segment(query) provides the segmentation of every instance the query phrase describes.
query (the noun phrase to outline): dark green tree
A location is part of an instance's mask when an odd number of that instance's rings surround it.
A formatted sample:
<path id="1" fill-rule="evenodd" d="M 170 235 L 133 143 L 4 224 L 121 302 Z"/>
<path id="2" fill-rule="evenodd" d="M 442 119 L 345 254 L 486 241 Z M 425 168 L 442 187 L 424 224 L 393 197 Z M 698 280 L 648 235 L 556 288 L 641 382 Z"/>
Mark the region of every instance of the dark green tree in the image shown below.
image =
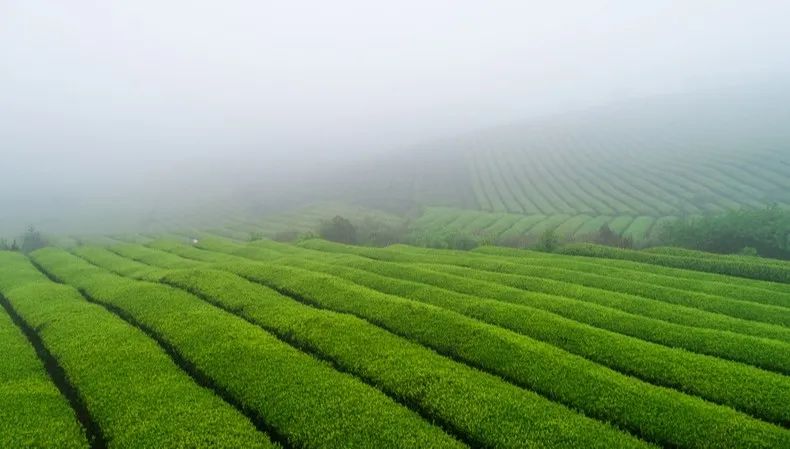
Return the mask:
<path id="1" fill-rule="evenodd" d="M 31 252 L 48 245 L 47 241 L 40 232 L 34 226 L 30 225 L 22 237 L 22 242 L 20 248 L 22 252 L 27 253 Z"/>
<path id="2" fill-rule="evenodd" d="M 553 252 L 559 246 L 560 242 L 559 238 L 553 228 L 550 228 L 543 232 L 537 244 L 536 249 L 540 251 Z"/>
<path id="3" fill-rule="evenodd" d="M 357 243 L 357 234 L 356 229 L 351 222 L 347 219 L 338 215 L 332 219 L 327 221 L 322 221 L 319 227 L 319 235 L 326 240 L 342 243 L 353 244 Z"/>

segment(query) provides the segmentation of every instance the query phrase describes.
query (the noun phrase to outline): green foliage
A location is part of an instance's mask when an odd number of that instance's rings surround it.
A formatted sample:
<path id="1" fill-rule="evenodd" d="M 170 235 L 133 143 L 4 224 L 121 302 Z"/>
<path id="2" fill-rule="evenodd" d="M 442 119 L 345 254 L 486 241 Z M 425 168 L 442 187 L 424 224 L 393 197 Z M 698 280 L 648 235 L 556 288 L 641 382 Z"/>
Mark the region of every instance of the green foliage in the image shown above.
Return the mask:
<path id="1" fill-rule="evenodd" d="M 643 246 L 653 241 L 654 234 L 666 223 L 674 221 L 676 217 L 669 216 L 660 218 L 624 216 L 614 218 L 607 215 L 578 215 L 556 214 L 548 215 L 534 214 L 525 216 L 508 213 L 496 213 L 459 209 L 434 207 L 427 209 L 423 215 L 410 224 L 410 238 L 400 241 L 414 245 L 444 249 L 469 249 L 473 247 L 490 244 L 519 248 L 539 248 L 543 251 L 551 247 L 553 252 L 559 244 L 575 241 L 591 241 L 602 244 L 622 247 Z M 475 245 L 463 245 L 448 243 L 456 234 L 475 241 Z M 548 230 L 553 230 L 553 236 Z"/>
<path id="2" fill-rule="evenodd" d="M 732 256 L 711 254 L 694 256 L 690 255 L 663 254 L 650 251 L 637 251 L 586 244 L 571 244 L 560 249 L 563 254 L 605 258 L 622 259 L 677 268 L 715 273 L 783 283 L 790 283 L 790 263 L 779 264 L 766 260 L 756 260 L 747 256 Z"/>
<path id="3" fill-rule="evenodd" d="M 54 249 L 33 253 L 34 259 L 49 272 L 85 291 L 95 300 L 119 310 L 162 340 L 215 385 L 297 447 L 350 448 L 387 447 L 460 447 L 459 443 L 437 428 L 375 389 L 288 345 L 255 325 L 202 301 L 191 294 L 168 286 L 119 277 L 76 257 Z"/>
<path id="4" fill-rule="evenodd" d="M 340 216 L 335 216 L 333 219 L 321 222 L 318 231 L 319 235 L 326 240 L 352 244 L 357 243 L 357 231 L 353 224 L 347 219 Z"/>
<path id="5" fill-rule="evenodd" d="M 367 322 L 346 314 L 339 314 L 306 306 L 261 285 L 252 283 L 229 273 L 209 270 L 196 270 L 175 273 L 165 277 L 164 281 L 197 293 L 224 308 L 237 311 L 240 315 L 301 348 L 305 348 L 372 383 L 392 395 L 403 399 L 417 407 L 422 413 L 461 431 L 479 445 L 509 447 L 516 441 L 520 444 L 540 443 L 548 448 L 570 444 L 582 447 L 640 447 L 638 441 L 557 405 L 541 397 L 438 355 L 423 347 L 393 335 Z M 568 435 L 568 427 L 586 430 Z"/>
<path id="6" fill-rule="evenodd" d="M 44 247 L 48 245 L 47 241 L 41 233 L 35 227 L 30 225 L 22 237 L 22 242 L 20 246 L 20 250 L 25 253 L 29 253 L 36 250 Z"/>
<path id="7" fill-rule="evenodd" d="M 785 405 L 790 402 L 790 379 L 780 374 L 770 373 L 756 368 L 650 343 L 588 326 L 524 304 L 509 304 L 490 298 L 490 291 L 495 290 L 498 285 L 468 280 L 470 276 L 447 276 L 412 267 L 377 261 L 369 261 L 368 270 L 386 272 L 386 276 L 341 266 L 336 262 L 329 264 L 311 261 L 309 257 L 282 258 L 279 262 L 341 277 L 381 292 L 400 296 L 458 312 L 476 319 L 503 327 L 554 345 L 624 373 L 630 374 L 655 384 L 669 386 L 746 412 L 756 417 L 780 424 L 790 421 L 790 412 Z M 428 276 L 442 289 L 411 281 Z M 453 292 L 458 283 L 468 285 L 469 295 Z M 741 349 L 744 354 L 754 351 L 759 345 Z M 790 363 L 782 371 L 790 374 Z M 709 376 L 699 377 L 699 372 L 705 372 Z M 790 345 L 785 345 L 784 350 L 790 350 Z M 750 359 L 747 354 L 741 359 Z"/>
<path id="8" fill-rule="evenodd" d="M 372 246 L 385 246 L 397 243 L 401 243 L 405 241 L 409 226 L 409 221 L 392 224 L 370 217 L 365 217 L 362 221 L 357 224 L 357 243 Z"/>
<path id="9" fill-rule="evenodd" d="M 89 303 L 73 288 L 51 282 L 23 257 L 12 259 L 3 257 L 2 294 L 26 322 L 35 329 L 46 347 L 61 364 L 111 448 L 182 448 L 187 441 L 193 448 L 267 448 L 273 446 L 263 434 L 259 433 L 245 417 L 207 390 L 194 383 L 153 340 L 103 308 Z M 60 426 L 66 439 L 69 428 L 54 420 L 51 426 Z M 60 447 L 56 445 L 28 446 L 6 445 L 2 447 Z"/>
<path id="10" fill-rule="evenodd" d="M 644 383 L 548 345 L 446 310 L 381 293 L 338 278 L 283 266 L 278 263 L 227 264 L 223 268 L 328 309 L 353 314 L 446 355 L 466 362 L 580 410 L 589 416 L 607 420 L 659 444 L 680 447 L 767 447 L 790 445 L 790 433 L 780 428 L 739 414 L 728 408 L 714 405 L 696 398 Z M 682 430 L 677 426 L 683 422 Z"/>
<path id="11" fill-rule="evenodd" d="M 603 224 L 600 228 L 597 234 L 594 238 L 594 242 L 602 245 L 613 246 L 623 248 L 629 248 L 633 247 L 633 238 L 631 235 L 623 236 L 612 231 L 610 227 L 606 224 Z"/>
<path id="12" fill-rule="evenodd" d="M 75 254 L 84 259 L 89 261 L 94 264 L 99 265 L 114 273 L 141 279 L 156 280 L 165 274 L 165 270 L 154 268 L 131 261 L 111 252 L 105 248 L 89 246 L 80 246 L 70 250 Z"/>
<path id="13" fill-rule="evenodd" d="M 469 294 L 478 294 L 473 288 L 485 290 L 488 296 L 501 300 L 543 309 L 581 322 L 650 341 L 743 362 L 781 372 L 787 372 L 790 367 L 790 356 L 787 345 L 764 339 L 769 338 L 790 343 L 790 330 L 783 327 L 732 318 L 724 315 L 663 303 L 637 296 L 581 286 L 568 282 L 524 275 L 504 275 L 508 271 L 519 273 L 521 265 L 478 257 L 474 253 L 456 254 L 444 256 L 433 251 L 423 254 L 414 254 L 423 251 L 417 248 L 399 247 L 397 251 L 368 249 L 368 256 L 384 253 L 379 257 L 394 259 L 389 253 L 397 253 L 400 261 L 412 263 L 423 262 L 432 270 L 438 270 L 466 278 L 465 282 L 439 279 L 437 284 L 437 273 L 430 275 L 417 271 L 410 271 L 411 279 L 434 285 L 452 285 L 454 290 Z M 321 246 L 316 242 L 310 242 L 309 247 L 329 251 L 358 251 L 358 247 L 345 247 L 327 242 Z M 343 263 L 366 270 L 378 269 L 384 266 L 363 259 Z M 468 287 L 474 278 L 487 283 Z M 540 262 L 545 265 L 558 263 L 553 260 Z M 465 266 L 474 268 L 453 268 L 452 265 Z M 519 251 L 515 250 L 496 248 L 503 251 Z M 718 332 L 714 328 L 729 332 Z"/>
<path id="14" fill-rule="evenodd" d="M 486 270 L 512 273 L 562 281 L 605 290 L 615 291 L 641 297 L 727 315 L 737 318 L 785 326 L 790 325 L 790 308 L 780 307 L 768 304 L 753 303 L 702 292 L 697 292 L 654 284 L 637 280 L 620 279 L 616 283 L 608 276 L 599 274 L 574 271 L 533 260 L 516 264 L 489 263 Z M 474 268 L 481 269 L 484 263 L 477 263 L 468 265 Z"/>
<path id="15" fill-rule="evenodd" d="M 60 393 L 50 378 L 32 346 L 4 309 L 0 308 L 0 388 L 0 447 L 11 448 L 34 447 L 60 449 L 85 449 L 89 447 L 88 442 L 69 403 Z M 15 265 L 28 262 L 21 258 L 0 252 L 0 276 L 4 285 L 10 285 L 6 278 L 15 275 Z"/>
<path id="16" fill-rule="evenodd" d="M 768 303 L 754 303 L 719 295 L 668 286 L 647 282 L 643 279 L 621 279 L 613 283 L 609 275 L 575 271 L 545 263 L 539 259 L 513 264 L 490 263 L 486 271 L 496 271 L 533 276 L 567 282 L 571 282 L 589 287 L 619 292 L 641 297 L 726 315 L 736 318 L 786 326 L 790 323 L 790 308 L 781 307 Z M 482 263 L 467 265 L 479 269 Z"/>
<path id="17" fill-rule="evenodd" d="M 312 238 L 324 238 L 331 241 L 372 246 L 385 246 L 405 241 L 409 228 L 408 220 L 393 223 L 381 220 L 372 216 L 365 216 L 353 223 L 345 218 L 337 216 L 332 221 L 322 221 L 316 234 L 310 231 L 301 235 L 298 240 L 306 240 Z M 274 241 L 282 241 L 275 237 Z"/>
<path id="18" fill-rule="evenodd" d="M 643 128 L 639 139 L 625 137 L 634 131 L 626 131 L 618 137 L 601 140 L 593 125 L 580 129 L 571 125 L 560 135 L 548 130 L 523 130 L 519 149 L 485 135 L 475 146 L 492 147 L 483 151 L 473 151 L 465 158 L 467 163 L 465 176 L 457 175 L 456 195 L 475 198 L 477 208 L 486 211 L 550 215 L 561 214 L 669 216 L 719 212 L 744 207 L 761 207 L 771 200 L 790 203 L 787 191 L 788 170 L 783 157 L 786 152 L 787 140 L 771 149 L 763 152 L 755 150 L 753 142 L 744 142 L 739 146 L 731 143 L 713 145 L 687 133 L 683 139 L 670 143 L 656 135 L 653 144 Z M 703 147 L 718 147 L 720 157 L 712 157 L 709 151 L 699 151 Z M 637 139 L 645 152 L 634 158 L 634 143 Z M 676 150 L 688 145 L 683 151 L 667 151 L 666 145 L 675 146 Z M 663 148 L 647 149 L 660 140 Z M 724 150 L 728 145 L 739 150 Z M 588 151 L 590 147 L 599 147 L 594 151 Z M 740 151 L 749 146 L 751 151 Z M 632 117 L 622 122 L 632 122 Z"/>
<path id="19" fill-rule="evenodd" d="M 308 231 L 299 234 L 296 241 L 299 242 L 314 239 L 320 239 L 319 235 L 312 231 Z"/>
<path id="20" fill-rule="evenodd" d="M 298 230 L 288 229 L 290 230 L 283 230 L 276 233 L 272 235 L 272 239 L 276 241 L 283 242 L 294 242 L 300 240 L 301 234 Z M 262 240 L 263 238 L 255 239 L 257 240 Z"/>
<path id="21" fill-rule="evenodd" d="M 540 251 L 549 252 L 553 252 L 560 245 L 560 240 L 553 228 L 545 230 L 541 235 L 540 239 L 537 244 L 535 248 Z"/>
<path id="22" fill-rule="evenodd" d="M 127 322 L 84 300 L 75 288 L 51 283 L 20 254 L 0 253 L 0 289 L 61 363 L 93 416 L 108 436 L 153 407 L 152 420 L 170 416 L 165 400 L 192 400 L 188 394 L 170 395 L 137 380 L 157 368 L 147 368 L 135 334 L 161 353 L 161 348 L 132 326 L 139 326 L 176 356 L 178 376 L 196 375 L 226 400 L 219 402 L 237 416 L 240 409 L 290 447 L 596 447 L 761 448 L 790 446 L 790 285 L 654 264 L 665 259 L 703 267 L 738 266 L 778 273 L 789 263 L 744 255 L 716 255 L 688 249 L 661 247 L 640 251 L 589 244 L 570 244 L 553 253 L 484 246 L 471 251 L 395 245 L 379 248 L 308 239 L 294 245 L 262 239 L 247 243 L 203 235 L 194 246 L 177 240 L 148 240 L 141 244 L 113 244 L 107 248 L 76 246 L 69 253 L 51 248 L 34 251 L 31 256 L 43 271 L 76 287 L 93 300 L 124 316 Z M 470 214 L 444 227 L 454 232 L 493 226 L 501 220 Z M 372 220 L 356 224 L 357 242 L 388 234 L 389 229 Z M 132 431 L 107 441 L 125 447 L 174 446 L 143 443 Z M 210 405 L 199 405 L 189 410 L 225 430 L 223 418 L 202 415 Z M 557 227 L 557 219 L 522 227 L 538 234 Z M 575 216 L 558 229 L 570 235 L 586 217 Z M 570 257 L 574 251 L 616 256 L 621 258 Z M 141 438 L 149 438 L 168 425 L 144 427 Z M 193 427 L 181 424 L 177 435 L 193 436 Z M 490 240 L 486 232 L 470 231 L 477 242 Z M 129 335 L 106 326 L 112 320 Z M 505 226 L 519 222 L 506 215 Z M 627 259 L 637 257 L 654 263 L 640 263 Z M 116 418 L 119 409 L 135 411 Z M 4 342 L 0 315 L 0 346 Z M 135 385 L 146 385 L 137 395 Z"/>
<path id="23" fill-rule="evenodd" d="M 454 249 L 465 250 L 474 248 L 478 245 L 478 241 L 471 235 L 463 232 L 450 229 L 443 229 L 432 231 L 414 231 L 410 233 L 407 241 L 415 245 L 432 248 Z"/>
<path id="24" fill-rule="evenodd" d="M 752 255 L 777 258 L 790 259 L 790 210 L 780 208 L 775 205 L 764 209 L 745 209 L 730 211 L 723 214 L 707 216 L 694 219 L 679 220 L 664 227 L 661 237 L 662 244 L 683 247 L 711 252 L 730 254 L 737 253 Z"/>
<path id="25" fill-rule="evenodd" d="M 10 244 L 7 239 L 0 238 L 0 251 L 19 251 L 19 248 L 15 239 Z"/>
<path id="26" fill-rule="evenodd" d="M 630 263 L 622 263 L 616 260 L 609 260 L 560 257 L 554 257 L 549 260 L 552 267 L 614 277 L 625 280 L 639 281 L 659 286 L 699 292 L 738 300 L 785 307 L 790 307 L 790 284 L 785 290 L 765 287 L 781 287 L 783 286 L 756 282 L 751 284 L 742 279 L 706 273 Z M 482 247 L 475 250 L 477 253 L 500 257 L 509 257 L 503 260 L 512 263 L 524 262 L 531 265 L 548 262 L 543 254 L 500 247 Z M 657 247 L 646 250 L 646 252 L 671 251 L 678 254 L 678 249 Z"/>

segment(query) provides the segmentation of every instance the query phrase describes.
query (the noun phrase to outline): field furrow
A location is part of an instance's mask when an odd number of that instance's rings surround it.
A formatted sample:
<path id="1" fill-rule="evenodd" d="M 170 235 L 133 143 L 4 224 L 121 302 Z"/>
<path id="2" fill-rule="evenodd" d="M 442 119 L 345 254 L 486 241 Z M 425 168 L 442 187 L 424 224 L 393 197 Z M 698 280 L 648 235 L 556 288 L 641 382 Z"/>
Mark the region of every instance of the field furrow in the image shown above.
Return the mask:
<path id="1" fill-rule="evenodd" d="M 487 278 L 497 277 L 508 282 L 520 282 L 530 290 L 575 298 L 641 315 L 675 323 L 706 328 L 732 331 L 754 336 L 775 339 L 790 343 L 790 331 L 787 327 L 732 317 L 699 309 L 684 307 L 675 304 L 629 294 L 575 284 L 573 280 L 567 281 L 525 275 L 520 265 L 495 260 L 491 261 L 478 257 L 473 253 L 467 253 L 469 257 L 452 257 L 439 250 L 426 251 L 419 248 L 400 245 L 387 248 L 369 248 L 344 245 L 322 241 L 309 241 L 301 245 L 307 248 L 337 253 L 353 254 L 373 259 L 404 262 L 436 264 L 444 270 L 454 267 L 465 267 L 470 275 Z M 233 242 L 226 241 L 219 244 L 220 248 Z M 500 267 L 506 272 L 498 273 L 494 267 Z M 481 271 L 476 268 L 486 266 L 488 271 Z M 213 245 L 212 241 L 205 241 L 202 245 Z M 508 269 L 518 274 L 507 274 Z"/>
<path id="2" fill-rule="evenodd" d="M 313 308 L 258 284 L 254 284 L 230 273 L 210 270 L 193 270 L 171 273 L 163 281 L 197 293 L 303 348 L 307 348 L 346 370 L 350 371 L 405 401 L 432 419 L 443 423 L 479 445 L 497 447 L 528 447 L 540 443 L 553 447 L 569 444 L 587 447 L 606 447 L 639 446 L 638 442 L 531 393 L 455 362 L 352 316 Z M 172 255 L 139 247 L 126 247 L 123 251 L 128 257 L 160 261 L 160 266 L 171 265 Z M 572 443 L 565 434 L 568 425 L 589 430 L 578 434 L 579 440 Z"/>
<path id="3" fill-rule="evenodd" d="M 618 407 L 642 407 L 626 399 L 630 393 L 650 396 L 651 408 L 659 407 L 668 395 L 676 408 L 696 407 L 706 403 L 685 395 L 624 377 L 613 371 L 535 340 L 455 314 L 446 310 L 380 293 L 340 279 L 274 263 L 226 263 L 223 268 L 319 306 L 357 315 L 400 335 L 412 338 L 441 352 L 498 374 L 563 402 L 574 401 L 575 395 L 561 386 L 547 385 L 547 370 L 562 370 L 554 375 L 578 380 L 569 383 L 576 385 L 586 385 L 597 390 L 613 388 L 612 383 L 625 382 L 617 387 L 619 400 L 627 401 Z M 668 429 L 655 428 L 656 421 L 651 419 L 650 434 L 638 433 L 662 444 L 673 437 L 667 434 Z M 573 402 L 573 406 L 599 417 L 603 410 L 583 401 Z M 631 418 L 606 416 L 607 419 L 633 430 Z M 521 353 L 531 361 L 526 365 L 507 361 Z M 441 335 L 436 333 L 437 320 L 443 323 Z M 685 439 L 681 446 L 702 444 Z M 592 375 L 601 370 L 606 371 L 606 377 Z M 700 416 L 706 416 L 703 420 L 710 418 L 709 412 L 700 412 Z M 641 422 L 639 429 L 646 429 Z"/>
<path id="4" fill-rule="evenodd" d="M 197 372 L 208 379 L 256 416 L 290 445 L 296 447 L 463 447 L 461 443 L 378 391 L 347 374 L 341 373 L 285 343 L 254 325 L 183 291 L 168 286 L 121 277 L 62 251 L 45 249 L 34 254 L 35 261 L 53 275 L 82 289 L 95 301 L 106 305 L 144 329 L 181 357 Z"/>
<path id="5" fill-rule="evenodd" d="M 790 268 L 763 263 L 753 263 L 730 259 L 711 254 L 707 257 L 697 257 L 679 256 L 638 251 L 584 244 L 568 245 L 562 250 L 562 254 L 603 258 L 621 259 L 665 266 L 675 268 L 680 268 L 754 279 L 786 284 L 790 284 Z M 787 287 L 778 287 L 783 291 L 787 291 Z"/>
<path id="6" fill-rule="evenodd" d="M 16 263 L 25 263 L 24 258 L 15 254 L 0 252 L 0 261 L 3 265 L 3 270 L 0 274 L 0 318 L 0 398 L 0 447 L 9 448 L 34 447 L 58 449 L 86 449 L 90 447 L 85 432 L 81 426 L 75 411 L 56 385 L 46 368 L 45 363 L 37 354 L 42 348 L 35 348 L 21 328 L 17 326 L 8 312 L 17 313 L 5 297 L 8 292 L 16 287 L 13 282 L 9 282 L 9 271 Z"/>
<path id="7" fill-rule="evenodd" d="M 591 261 L 587 258 L 560 256 L 532 251 L 498 247 L 480 247 L 472 251 L 493 256 L 510 258 L 505 260 L 515 263 L 522 261 L 538 261 L 545 262 L 549 259 L 553 266 L 579 271 L 612 276 L 624 279 L 638 280 L 658 285 L 705 293 L 764 304 L 786 307 L 790 307 L 790 294 L 758 287 L 745 286 L 738 282 L 720 277 L 714 280 L 704 276 L 680 277 L 677 271 L 672 274 L 652 273 L 649 268 L 638 266 L 621 267 L 601 265 L 599 260 Z M 644 251 L 658 254 L 662 249 L 655 248 Z M 672 252 L 677 254 L 677 249 L 673 248 Z"/>
<path id="8" fill-rule="evenodd" d="M 783 425 L 790 423 L 790 412 L 785 405 L 790 402 L 790 378 L 737 363 L 667 347 L 585 325 L 539 309 L 486 299 L 486 289 L 477 290 L 474 296 L 456 293 L 449 290 L 405 280 L 412 279 L 413 271 L 405 270 L 400 278 L 387 277 L 357 269 L 311 261 L 303 258 L 277 260 L 281 263 L 335 275 L 381 292 L 399 296 L 434 305 L 541 340 L 626 374 L 632 375 L 654 384 L 671 387 L 719 403 L 731 406 L 761 419 Z M 704 379 L 699 378 L 698 372 L 708 373 Z M 457 283 L 461 279 L 449 279 Z"/>
<path id="9" fill-rule="evenodd" d="M 57 361 L 97 429 L 102 448 L 183 448 L 187 441 L 193 448 L 265 448 L 274 446 L 266 435 L 260 432 L 245 416 L 185 374 L 155 342 L 102 307 L 87 302 L 75 288 L 51 282 L 23 257 L 3 260 L 2 283 L 3 294 L 17 313 L 37 334 L 43 344 Z M 46 257 L 49 249 L 35 256 Z"/>
<path id="10" fill-rule="evenodd" d="M 381 293 L 338 278 L 271 263 L 233 263 L 221 267 L 287 294 L 339 312 L 351 313 L 395 333 L 430 347 L 439 352 L 503 377 L 597 418 L 612 422 L 652 442 L 679 447 L 706 447 L 712 442 L 719 447 L 748 447 L 756 442 L 751 438 L 759 434 L 759 446 L 790 444 L 790 432 L 687 395 L 636 380 L 542 342 L 439 308 Z M 723 441 L 721 432 L 710 432 L 714 428 L 720 431 L 723 425 L 748 430 L 749 440 Z M 679 434 L 670 424 L 678 419 L 682 414 L 686 432 Z M 606 404 L 590 400 L 590 391 L 610 399 Z M 560 383 L 553 381 L 559 378 L 567 380 Z"/>

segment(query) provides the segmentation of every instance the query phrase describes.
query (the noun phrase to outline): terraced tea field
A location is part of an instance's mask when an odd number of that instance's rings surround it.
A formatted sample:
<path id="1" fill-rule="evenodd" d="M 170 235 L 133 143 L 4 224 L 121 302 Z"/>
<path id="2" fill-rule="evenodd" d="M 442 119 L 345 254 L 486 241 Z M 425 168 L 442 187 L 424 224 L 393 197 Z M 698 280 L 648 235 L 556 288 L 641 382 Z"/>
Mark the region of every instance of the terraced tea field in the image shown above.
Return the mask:
<path id="1" fill-rule="evenodd" d="M 176 237 L 129 236 L 126 243 L 110 238 L 41 249 L 28 255 L 0 251 L 0 345 L 4 354 L 0 367 L 0 447 L 19 448 L 540 448 L 790 448 L 790 265 L 762 260 L 665 249 L 629 251 L 586 245 L 569 246 L 562 255 L 492 247 L 463 252 L 396 245 L 384 248 L 357 247 L 311 239 L 295 245 L 264 240 L 248 243 L 204 235 L 196 243 Z"/>
<path id="2" fill-rule="evenodd" d="M 480 209 L 488 211 L 546 215 L 561 214 L 652 216 L 691 215 L 722 211 L 742 207 L 763 207 L 771 201 L 783 205 L 790 204 L 790 166 L 782 152 L 769 150 L 750 154 L 722 151 L 683 151 L 683 147 L 667 145 L 667 151 L 592 151 L 596 147 L 573 141 L 574 135 L 566 133 L 535 133 L 528 150 L 518 151 L 503 149 L 472 153 L 468 159 L 476 200 Z M 586 134 L 583 139 L 594 139 Z"/>
<path id="3" fill-rule="evenodd" d="M 658 131 L 637 133 L 586 124 L 567 124 L 562 126 L 515 130 L 516 136 L 502 137 L 503 131 L 492 132 L 473 141 L 455 142 L 452 153 L 447 149 L 426 149 L 439 154 L 433 163 L 399 170 L 395 179 L 382 172 L 379 186 L 367 183 L 356 202 L 372 204 L 386 203 L 392 195 L 412 204 L 411 229 L 421 234 L 459 233 L 510 246 L 516 240 L 533 242 L 546 230 L 553 230 L 561 240 L 586 241 L 604 225 L 617 235 L 630 238 L 638 246 L 644 246 L 659 236 L 664 225 L 680 218 L 697 217 L 741 209 L 761 209 L 774 204 L 782 208 L 790 207 L 790 136 L 767 137 L 755 150 L 743 153 L 735 135 L 732 142 L 706 135 L 669 139 Z M 233 238 L 244 238 L 254 231 L 273 238 L 284 231 L 314 231 L 320 221 L 339 215 L 358 221 L 370 216 L 388 223 L 398 222 L 398 214 L 329 202 L 266 217 L 228 223 L 212 231 Z"/>
<path id="4" fill-rule="evenodd" d="M 360 183 L 358 199 L 372 205 L 381 204 L 394 195 L 429 209 L 417 222 L 419 230 L 445 232 L 447 227 L 504 243 L 515 237 L 531 238 L 542 230 L 554 228 L 562 239 L 579 239 L 605 224 L 622 236 L 630 236 L 636 243 L 647 242 L 665 223 L 680 217 L 691 217 L 741 209 L 761 209 L 772 204 L 790 208 L 790 133 L 786 126 L 775 126 L 790 119 L 785 101 L 778 96 L 756 102 L 734 91 L 706 94 L 694 99 L 672 97 L 658 98 L 636 105 L 616 105 L 488 129 L 420 147 L 421 155 L 415 155 L 399 164 L 394 161 Z M 755 120 L 763 112 L 769 112 L 772 120 Z"/>
<path id="5" fill-rule="evenodd" d="M 474 196 L 474 208 L 429 208 L 415 225 L 428 230 L 451 229 L 501 241 L 518 236 L 535 239 L 544 229 L 553 229 L 562 240 L 584 239 L 605 224 L 614 232 L 640 243 L 657 234 L 663 224 L 681 217 L 698 216 L 743 208 L 762 208 L 772 203 L 786 208 L 790 203 L 790 162 L 786 151 L 772 150 L 747 155 L 720 150 L 698 151 L 668 144 L 663 151 L 645 151 L 643 145 L 632 144 L 638 151 L 606 147 L 605 151 L 596 150 L 595 137 L 586 133 L 574 139 L 574 135 L 566 130 L 555 134 L 544 132 L 530 134 L 525 147 L 511 148 L 505 146 L 486 151 L 467 152 L 467 167 Z"/>
<path id="6" fill-rule="evenodd" d="M 537 240 L 544 231 L 551 229 L 562 240 L 584 240 L 593 236 L 605 225 L 618 235 L 631 238 L 634 242 L 643 242 L 653 235 L 658 234 L 664 223 L 677 219 L 675 216 L 658 217 L 621 215 L 617 216 L 580 214 L 576 215 L 563 214 L 547 215 L 538 214 L 532 215 L 523 215 L 511 213 L 500 213 L 433 207 L 428 209 L 412 224 L 415 230 L 429 232 L 458 232 L 503 243 L 516 238 L 524 238 L 528 240 Z"/>

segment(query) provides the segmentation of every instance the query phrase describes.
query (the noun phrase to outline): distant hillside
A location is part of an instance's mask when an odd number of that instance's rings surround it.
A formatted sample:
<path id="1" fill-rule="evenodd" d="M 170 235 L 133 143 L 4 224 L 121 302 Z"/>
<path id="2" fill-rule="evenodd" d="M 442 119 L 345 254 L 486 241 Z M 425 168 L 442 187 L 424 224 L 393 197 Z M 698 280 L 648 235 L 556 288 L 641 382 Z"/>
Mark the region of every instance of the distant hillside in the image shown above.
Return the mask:
<path id="1" fill-rule="evenodd" d="M 564 237 L 579 237 L 604 224 L 639 241 L 648 238 L 661 224 L 677 217 L 702 215 L 740 208 L 761 208 L 773 203 L 790 208 L 790 103 L 790 86 L 753 87 L 711 91 L 694 95 L 675 95 L 641 100 L 503 126 L 421 146 L 410 152 L 400 152 L 347 175 L 338 195 L 362 205 L 397 212 L 408 209 L 431 207 L 418 225 L 429 223 L 495 238 L 554 228 Z M 442 215 L 444 220 L 428 219 Z"/>
<path id="2" fill-rule="evenodd" d="M 369 168 L 355 195 L 371 205 L 397 197 L 423 205 L 444 206 L 523 214 L 643 215 L 656 217 L 707 213 L 742 207 L 761 207 L 770 203 L 790 205 L 790 112 L 790 90 L 774 87 L 763 89 L 737 89 L 713 91 L 693 96 L 671 96 L 649 99 L 500 127 L 425 146 Z"/>
<path id="3" fill-rule="evenodd" d="M 315 229 L 319 222 L 340 214 L 358 222 L 370 216 L 385 222 L 408 218 L 409 227 L 420 233 L 463 233 L 483 241 L 522 246 L 534 241 L 551 228 L 562 239 L 584 240 L 605 225 L 618 234 L 643 244 L 655 236 L 664 224 L 681 217 L 698 216 L 741 208 L 761 208 L 773 203 L 790 208 L 790 89 L 790 85 L 766 87 L 732 88 L 691 95 L 676 95 L 646 99 L 511 124 L 422 145 L 354 166 L 341 174 L 328 170 L 307 183 L 294 178 L 234 192 L 225 200 L 200 198 L 130 221 L 117 231 L 153 232 L 185 228 L 218 229 L 244 236 L 259 233 L 270 236 Z"/>

